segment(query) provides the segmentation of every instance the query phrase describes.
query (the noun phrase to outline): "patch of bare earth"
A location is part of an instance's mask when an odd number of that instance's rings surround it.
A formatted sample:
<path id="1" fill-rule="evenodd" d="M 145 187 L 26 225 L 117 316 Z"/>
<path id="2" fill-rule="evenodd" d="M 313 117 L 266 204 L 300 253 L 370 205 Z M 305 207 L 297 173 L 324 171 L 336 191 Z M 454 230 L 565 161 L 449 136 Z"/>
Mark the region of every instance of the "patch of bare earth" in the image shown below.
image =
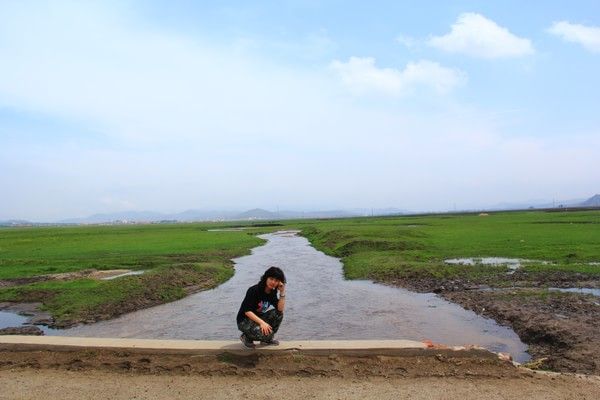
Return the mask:
<path id="1" fill-rule="evenodd" d="M 73 363 L 70 369 L 58 368 L 48 369 L 24 368 L 0 369 L 0 399 L 25 399 L 58 398 L 66 400 L 87 398 L 102 399 L 204 399 L 227 400 L 242 398 L 247 399 L 379 399 L 430 399 L 434 398 L 454 400 L 477 399 L 595 399 L 600 398 L 600 381 L 598 377 L 550 374 L 514 369 L 507 373 L 487 375 L 467 375 L 429 374 L 417 376 L 404 372 L 402 365 L 398 366 L 400 373 L 394 373 L 387 376 L 376 374 L 391 363 L 377 361 L 364 363 L 359 360 L 332 360 L 328 368 L 331 372 L 323 374 L 324 361 L 313 364 L 313 360 L 289 360 L 269 359 L 263 368 L 226 363 L 209 373 L 198 374 L 189 363 L 181 364 L 178 369 L 152 372 L 138 372 L 133 367 L 145 364 L 147 369 L 160 362 L 152 357 L 140 357 L 136 360 L 123 359 L 118 370 L 107 369 L 103 370 L 81 368 L 82 361 Z M 291 363 L 294 373 L 280 373 L 281 369 L 288 368 Z M 425 371 L 430 364 L 425 363 L 420 370 Z M 414 365 L 418 365 L 418 360 L 412 360 Z M 368 368 L 375 368 L 371 374 Z"/>
<path id="2" fill-rule="evenodd" d="M 87 269 L 78 271 L 52 274 L 48 274 L 29 277 L 20 278 L 4 279 L 0 280 L 0 288 L 5 287 L 10 287 L 30 284 L 33 283 L 49 281 L 66 281 L 86 278 L 95 279 L 105 279 L 132 272 L 132 270 L 126 269 L 100 270 L 92 269 Z"/>

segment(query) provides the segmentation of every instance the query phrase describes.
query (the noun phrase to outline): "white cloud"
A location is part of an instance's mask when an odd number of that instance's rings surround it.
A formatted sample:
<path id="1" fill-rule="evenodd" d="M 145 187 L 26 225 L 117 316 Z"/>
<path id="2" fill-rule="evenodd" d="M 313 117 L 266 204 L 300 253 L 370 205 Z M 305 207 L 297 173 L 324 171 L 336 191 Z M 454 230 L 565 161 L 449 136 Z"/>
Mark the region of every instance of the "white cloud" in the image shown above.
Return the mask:
<path id="1" fill-rule="evenodd" d="M 595 27 L 578 24 L 573 24 L 566 21 L 561 21 L 553 24 L 551 28 L 548 29 L 548 32 L 557 36 L 568 42 L 578 43 L 591 52 L 600 52 L 600 27 Z"/>
<path id="2" fill-rule="evenodd" d="M 448 34 L 430 38 L 428 44 L 433 47 L 437 48 L 450 53 L 460 53 L 475 57 L 487 58 L 488 59 L 517 57 L 528 55 L 534 53 L 534 49 L 529 39 L 519 37 L 513 34 L 507 29 L 498 25 L 493 21 L 477 13 L 464 13 L 460 15 Z"/>
<path id="3" fill-rule="evenodd" d="M 398 35 L 396 38 L 396 42 L 397 42 L 406 47 L 410 49 L 414 48 L 415 47 L 419 44 L 418 40 L 412 37 L 404 35 Z"/>
<path id="4" fill-rule="evenodd" d="M 0 117 L 0 187 L 10 188 L 2 193 L 1 217 L 48 220 L 132 207 L 139 210 L 180 211 L 189 208 L 250 208 L 325 203 L 335 207 L 395 206 L 417 210 L 442 209 L 469 201 L 486 202 L 551 193 L 582 193 L 600 184 L 595 163 L 600 157 L 600 136 L 597 131 L 577 141 L 570 132 L 553 141 L 541 134 L 538 140 L 505 137 L 507 118 L 489 118 L 484 110 L 459 104 L 453 99 L 430 96 L 404 103 L 382 97 L 374 99 L 352 98 L 331 79 L 333 69 L 351 90 L 404 95 L 421 90 L 445 93 L 465 82 L 465 73 L 426 60 L 395 68 L 379 68 L 373 59 L 357 58 L 331 63 L 332 70 L 305 68 L 287 64 L 241 43 L 210 42 L 206 37 L 177 34 L 154 29 L 115 7 L 91 6 L 89 2 L 72 2 L 62 7 L 55 1 L 31 7 L 22 2 L 0 2 L 0 107 L 30 115 L 41 120 L 64 121 L 73 129 L 96 136 L 86 141 L 77 134 L 65 140 L 57 128 L 49 125 L 29 135 L 17 138 L 20 128 L 11 129 L 10 141 L 1 135 L 9 130 Z"/>
<path id="5" fill-rule="evenodd" d="M 330 66 L 339 76 L 343 84 L 356 93 L 377 92 L 392 95 L 405 95 L 412 92 L 418 87 L 428 88 L 440 94 L 445 94 L 466 81 L 466 75 L 461 71 L 444 67 L 437 63 L 425 60 L 410 63 L 402 70 L 390 68 L 377 68 L 374 58 L 351 57 L 347 62 L 333 61 Z"/>

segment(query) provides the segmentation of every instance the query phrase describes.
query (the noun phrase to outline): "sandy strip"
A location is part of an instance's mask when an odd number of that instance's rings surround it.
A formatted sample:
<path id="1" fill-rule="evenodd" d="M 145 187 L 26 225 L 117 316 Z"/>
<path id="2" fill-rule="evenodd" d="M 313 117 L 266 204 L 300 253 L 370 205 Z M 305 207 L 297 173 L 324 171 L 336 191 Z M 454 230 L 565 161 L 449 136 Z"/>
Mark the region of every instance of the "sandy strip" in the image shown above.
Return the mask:
<path id="1" fill-rule="evenodd" d="M 214 376 L 210 377 L 171 375 L 143 375 L 97 371 L 78 371 L 18 369 L 0 371 L 0 399 L 31 399 L 58 398 L 63 400 L 92 398 L 103 399 L 232 399 L 366 399 L 375 398 L 379 400 L 390 399 L 487 399 L 600 399 L 600 379 L 596 377 L 583 377 L 564 375 L 533 374 L 529 376 L 499 379 L 495 378 L 380 378 L 347 379 L 332 377 L 273 377 L 268 375 L 251 377 Z"/>

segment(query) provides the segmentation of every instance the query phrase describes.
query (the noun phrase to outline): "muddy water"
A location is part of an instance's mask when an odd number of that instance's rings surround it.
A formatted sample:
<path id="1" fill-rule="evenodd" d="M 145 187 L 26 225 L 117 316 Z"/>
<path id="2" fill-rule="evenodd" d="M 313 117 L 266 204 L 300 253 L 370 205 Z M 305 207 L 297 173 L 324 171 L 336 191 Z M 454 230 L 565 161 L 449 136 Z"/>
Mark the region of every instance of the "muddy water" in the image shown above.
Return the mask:
<path id="1" fill-rule="evenodd" d="M 343 279 L 341 262 L 314 249 L 305 238 L 284 232 L 260 236 L 268 240 L 266 245 L 253 249 L 252 254 L 235 260 L 236 273 L 232 279 L 217 288 L 196 294 L 175 302 L 128 314 L 116 319 L 62 331 L 61 335 L 80 336 L 158 338 L 199 339 L 236 339 L 238 335 L 235 319 L 240 303 L 248 287 L 258 282 L 260 276 L 269 265 L 276 265 L 283 269 L 288 279 L 287 304 L 284 320 L 278 334 L 279 339 L 394 339 L 429 340 L 450 345 L 479 344 L 491 350 L 511 352 L 517 361 L 527 360 L 526 347 L 511 329 L 497 325 L 494 321 L 480 317 L 432 294 L 419 294 L 366 281 L 347 281 Z"/>
<path id="2" fill-rule="evenodd" d="M 21 327 L 29 325 L 32 325 L 31 321 L 31 317 L 27 316 L 19 315 L 18 313 L 4 310 L 0 312 L 0 329 L 12 327 Z M 43 325 L 35 325 L 39 328 L 47 335 L 57 334 L 59 332 L 55 329 L 51 329 Z"/>

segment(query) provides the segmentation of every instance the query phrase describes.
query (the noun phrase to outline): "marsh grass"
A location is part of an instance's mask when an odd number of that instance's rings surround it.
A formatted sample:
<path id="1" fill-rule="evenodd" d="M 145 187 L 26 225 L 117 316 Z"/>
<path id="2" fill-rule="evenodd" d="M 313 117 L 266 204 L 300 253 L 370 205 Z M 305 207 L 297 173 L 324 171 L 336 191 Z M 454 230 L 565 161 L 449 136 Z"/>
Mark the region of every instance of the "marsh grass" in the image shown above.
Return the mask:
<path id="1" fill-rule="evenodd" d="M 133 310 L 178 299 L 193 291 L 214 287 L 233 276 L 231 259 L 249 253 L 250 249 L 264 242 L 254 235 L 282 229 L 300 229 L 316 248 L 343 261 L 345 277 L 350 279 L 403 280 L 444 280 L 461 279 L 504 287 L 511 285 L 508 266 L 445 264 L 444 260 L 452 258 L 500 257 L 539 260 L 524 264 L 519 271 L 520 279 L 533 279 L 552 274 L 577 275 L 597 280 L 600 275 L 600 266 L 587 263 L 600 261 L 600 211 L 554 212 L 531 211 L 490 213 L 486 216 L 469 214 L 287 221 L 275 224 L 234 224 L 251 229 L 241 231 L 209 232 L 208 229 L 235 227 L 231 224 L 193 224 L 113 226 L 92 226 L 0 229 L 0 279 L 7 280 L 89 269 L 129 269 L 146 271 L 143 275 L 124 277 L 109 281 L 82 279 L 67 281 L 44 281 L 0 289 L 0 301 L 39 301 L 52 313 L 58 326 L 109 318 Z"/>
<path id="2" fill-rule="evenodd" d="M 57 326 L 68 326 L 76 323 L 110 318 L 129 311 L 182 298 L 189 292 L 214 287 L 230 278 L 234 274 L 231 259 L 248 253 L 252 248 L 264 242 L 248 231 L 230 232 L 208 232 L 207 228 L 214 228 L 215 224 L 181 224 L 175 225 L 96 226 L 56 228 L 12 228 L 0 230 L 0 279 L 8 280 L 43 275 L 92 269 L 104 270 L 121 268 L 146 271 L 143 275 L 125 277 L 104 281 L 89 279 L 58 281 L 52 280 L 9 287 L 0 289 L 0 301 L 25 302 L 42 302 L 44 309 L 50 311 Z"/>
<path id="3" fill-rule="evenodd" d="M 302 234 L 307 237 L 314 246 L 325 253 L 343 259 L 345 276 L 350 279 L 383 279 L 392 277 L 407 278 L 427 277 L 444 279 L 463 278 L 478 280 L 485 279 L 505 279 L 509 267 L 482 265 L 447 265 L 444 260 L 454 258 L 501 257 L 540 260 L 524 264 L 522 271 L 535 275 L 550 272 L 578 273 L 593 276 L 600 276 L 600 267 L 587 264 L 600 261 L 600 211 L 558 212 L 529 211 L 525 212 L 500 212 L 482 216 L 475 214 L 437 215 L 414 217 L 408 216 L 335 220 L 302 223 Z"/>

